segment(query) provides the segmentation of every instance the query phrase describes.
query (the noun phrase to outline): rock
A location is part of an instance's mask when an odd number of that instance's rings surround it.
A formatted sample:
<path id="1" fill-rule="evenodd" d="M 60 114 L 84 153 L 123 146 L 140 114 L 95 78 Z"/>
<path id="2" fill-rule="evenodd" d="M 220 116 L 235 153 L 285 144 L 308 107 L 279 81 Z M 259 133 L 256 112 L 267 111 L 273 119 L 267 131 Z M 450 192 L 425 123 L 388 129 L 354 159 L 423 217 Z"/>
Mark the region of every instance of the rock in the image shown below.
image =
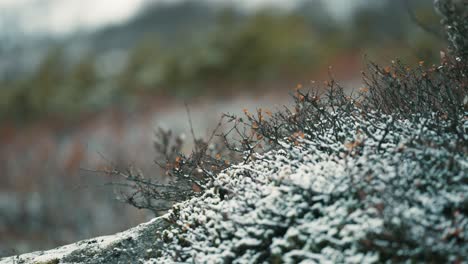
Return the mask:
<path id="1" fill-rule="evenodd" d="M 0 259 L 0 264 L 47 264 L 70 263 L 110 263 L 136 263 L 138 259 L 148 258 L 149 252 L 153 252 L 154 248 L 158 248 L 157 239 L 157 233 L 167 228 L 169 224 L 166 220 L 164 216 L 162 216 L 123 232 L 114 235 L 104 236 L 82 241 L 47 251 L 41 251 L 15 256 Z"/>

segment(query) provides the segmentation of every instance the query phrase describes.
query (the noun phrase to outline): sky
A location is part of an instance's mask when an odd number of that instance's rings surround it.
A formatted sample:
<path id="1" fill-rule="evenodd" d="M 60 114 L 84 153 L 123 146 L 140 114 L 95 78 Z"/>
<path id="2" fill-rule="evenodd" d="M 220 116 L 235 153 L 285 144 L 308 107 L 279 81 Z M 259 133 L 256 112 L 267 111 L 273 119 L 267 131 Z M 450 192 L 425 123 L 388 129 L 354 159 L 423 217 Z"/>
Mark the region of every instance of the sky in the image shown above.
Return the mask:
<path id="1" fill-rule="evenodd" d="M 31 33 L 43 32 L 57 34 L 64 34 L 71 33 L 78 30 L 86 30 L 110 24 L 123 22 L 136 14 L 148 2 L 176 2 L 182 0 L 0 0 L 0 30 L 7 30 L 13 27 L 24 32 Z M 209 0 L 209 1 L 221 3 L 236 3 L 248 9 L 252 9 L 271 4 L 287 8 L 293 6 L 298 0 Z M 346 13 L 357 2 L 362 2 L 355 0 L 326 0 L 326 2 L 336 14 L 340 15 Z"/>
<path id="2" fill-rule="evenodd" d="M 27 32 L 36 32 L 40 31 L 54 33 L 67 33 L 81 29 L 87 29 L 111 23 L 117 23 L 129 18 L 135 14 L 147 0 L 0 0 L 0 20 L 2 23 L 6 19 L 12 19 L 19 22 L 21 29 Z"/>

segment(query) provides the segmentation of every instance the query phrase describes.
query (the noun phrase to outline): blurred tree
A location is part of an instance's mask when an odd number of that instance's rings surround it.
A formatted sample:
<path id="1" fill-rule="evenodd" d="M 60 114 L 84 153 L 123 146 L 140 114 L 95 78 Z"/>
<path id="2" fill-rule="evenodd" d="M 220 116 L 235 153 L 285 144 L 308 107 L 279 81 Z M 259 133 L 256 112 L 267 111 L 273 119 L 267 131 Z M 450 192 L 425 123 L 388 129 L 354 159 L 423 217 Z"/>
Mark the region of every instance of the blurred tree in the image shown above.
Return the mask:
<path id="1" fill-rule="evenodd" d="M 126 93 L 148 91 L 157 89 L 159 85 L 163 82 L 164 74 L 162 66 L 163 66 L 165 58 L 162 54 L 158 38 L 154 36 L 147 36 L 133 49 L 129 56 L 126 66 L 123 71 L 119 80 L 120 90 Z"/>
<path id="2" fill-rule="evenodd" d="M 405 13 L 402 12 L 401 5 L 396 1 L 383 0 L 379 2 L 380 6 L 365 6 L 357 10 L 353 16 L 351 21 L 352 29 L 350 33 L 354 39 L 353 44 L 360 47 L 364 44 L 367 46 L 375 46 L 376 43 L 400 41 L 405 38 L 406 29 L 405 25 L 408 25 L 408 20 Z"/>
<path id="3" fill-rule="evenodd" d="M 95 56 L 90 54 L 84 57 L 72 70 L 71 78 L 74 83 L 81 91 L 81 93 L 86 94 L 90 92 L 98 80 L 95 67 Z"/>
<path id="4" fill-rule="evenodd" d="M 315 1 L 303 0 L 299 2 L 299 3 L 293 13 L 299 16 L 304 17 L 314 34 L 318 34 L 321 36 L 327 36 L 336 34 L 340 29 L 340 25 L 338 21 L 330 14 L 329 10 L 325 6 L 323 1 Z"/>
<path id="5" fill-rule="evenodd" d="M 293 73 L 303 72 L 308 65 L 313 61 L 313 46 L 315 42 L 310 33 L 311 33 L 304 19 L 300 16 L 279 14 L 273 10 L 263 10 L 248 18 L 239 26 L 228 25 L 227 28 L 220 28 L 214 35 L 212 45 L 213 49 L 222 51 L 224 60 L 223 64 L 217 73 L 222 75 L 230 80 L 245 80 L 243 81 L 261 80 L 275 75 L 287 70 Z"/>
<path id="6" fill-rule="evenodd" d="M 70 118 L 77 113 L 88 110 L 84 107 L 88 99 L 95 91 L 98 81 L 98 79 L 95 67 L 95 56 L 91 54 L 83 56 L 80 62 L 72 67 L 67 75 L 69 77 L 61 83 L 55 93 L 54 100 L 49 103 L 50 107 L 61 110 L 64 115 L 66 113 Z"/>
<path id="7" fill-rule="evenodd" d="M 65 67 L 64 68 L 65 63 L 63 60 L 63 49 L 59 47 L 50 50 L 49 52 L 43 61 L 39 66 L 37 71 L 31 79 L 26 83 L 27 95 L 26 100 L 29 102 L 34 112 L 33 114 L 39 114 L 48 112 L 50 109 L 50 103 L 54 98 L 60 87 L 67 78 L 67 73 Z"/>

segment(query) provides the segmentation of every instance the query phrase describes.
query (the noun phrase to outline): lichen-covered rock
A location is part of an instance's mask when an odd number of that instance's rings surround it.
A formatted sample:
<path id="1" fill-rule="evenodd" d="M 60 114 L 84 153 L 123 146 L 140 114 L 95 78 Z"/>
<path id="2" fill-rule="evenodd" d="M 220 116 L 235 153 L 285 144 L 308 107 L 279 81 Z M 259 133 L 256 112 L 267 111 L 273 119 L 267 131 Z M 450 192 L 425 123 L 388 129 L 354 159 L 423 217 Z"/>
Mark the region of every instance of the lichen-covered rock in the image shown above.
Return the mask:
<path id="1" fill-rule="evenodd" d="M 93 263 L 97 264 L 102 263 L 136 263 L 157 257 L 152 251 L 147 249 L 161 247 L 160 242 L 156 239 L 157 235 L 169 225 L 163 218 L 155 218 L 149 222 L 123 232 L 114 235 L 99 237 L 82 241 L 47 251 L 41 251 L 0 259 L 0 264 L 47 264 L 70 263 Z"/>

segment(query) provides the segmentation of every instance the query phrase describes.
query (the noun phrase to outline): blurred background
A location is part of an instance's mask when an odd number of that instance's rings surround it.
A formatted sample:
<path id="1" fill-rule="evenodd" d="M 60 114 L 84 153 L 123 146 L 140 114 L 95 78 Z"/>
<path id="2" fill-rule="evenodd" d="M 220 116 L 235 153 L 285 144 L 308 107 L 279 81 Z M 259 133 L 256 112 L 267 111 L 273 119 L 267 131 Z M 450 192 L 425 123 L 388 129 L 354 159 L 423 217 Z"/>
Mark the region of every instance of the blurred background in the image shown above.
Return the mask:
<path id="1" fill-rule="evenodd" d="M 330 73 L 345 87 L 360 87 L 360 71 L 368 60 L 388 64 L 397 57 L 410 65 L 421 61 L 431 65 L 439 60 L 439 51 L 445 46 L 440 33 L 439 19 L 432 8 L 432 0 L 247 0 L 239 1 L 207 0 L 203 1 L 147 0 L 0 0 L 0 257 L 49 248 L 95 236 L 115 233 L 140 223 L 154 216 L 149 212 L 137 210 L 116 201 L 113 188 L 105 184 L 111 179 L 91 171 L 116 166 L 133 166 L 140 169 L 147 177 L 159 177 L 152 146 L 154 128 L 161 126 L 183 133 L 189 131 L 188 119 L 184 103 L 189 105 L 197 136 L 205 136 L 216 124 L 223 112 L 240 113 L 243 109 L 260 107 L 274 109 L 287 102 L 287 94 L 298 85 L 310 86 L 311 80 L 325 81 Z"/>

